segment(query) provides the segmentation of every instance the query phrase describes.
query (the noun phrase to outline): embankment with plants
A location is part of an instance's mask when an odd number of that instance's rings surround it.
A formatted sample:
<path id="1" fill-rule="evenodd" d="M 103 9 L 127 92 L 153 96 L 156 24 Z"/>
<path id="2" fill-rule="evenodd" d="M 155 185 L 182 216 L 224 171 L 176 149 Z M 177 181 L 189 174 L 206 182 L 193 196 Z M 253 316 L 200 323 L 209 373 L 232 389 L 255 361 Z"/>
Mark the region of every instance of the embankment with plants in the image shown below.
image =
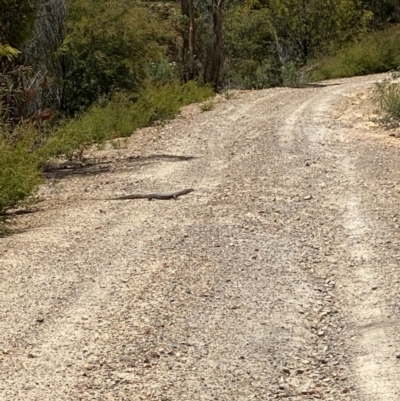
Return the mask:
<path id="1" fill-rule="evenodd" d="M 136 129 L 165 121 L 179 113 L 181 107 L 190 103 L 199 102 L 211 97 L 214 93 L 211 88 L 197 85 L 194 81 L 183 84 L 177 82 L 159 87 L 148 87 L 136 96 L 124 93 L 115 93 L 110 100 L 96 103 L 83 113 L 72 118 L 60 121 L 57 125 L 39 130 L 28 122 L 21 122 L 11 135 L 7 135 L 5 128 L 0 136 L 0 213 L 30 200 L 29 196 L 33 194 L 42 180 L 42 170 L 49 159 L 62 155 L 72 159 L 78 152 L 81 156 L 85 149 L 95 144 L 100 145 L 106 141 L 119 137 L 124 137 L 132 135 Z"/>
<path id="2" fill-rule="evenodd" d="M 400 67 L 400 26 L 396 26 L 387 29 L 368 33 L 362 36 L 357 40 L 349 44 L 331 56 L 323 57 L 315 62 L 318 66 L 316 70 L 312 73 L 311 78 L 314 81 L 379 73 L 391 71 Z"/>

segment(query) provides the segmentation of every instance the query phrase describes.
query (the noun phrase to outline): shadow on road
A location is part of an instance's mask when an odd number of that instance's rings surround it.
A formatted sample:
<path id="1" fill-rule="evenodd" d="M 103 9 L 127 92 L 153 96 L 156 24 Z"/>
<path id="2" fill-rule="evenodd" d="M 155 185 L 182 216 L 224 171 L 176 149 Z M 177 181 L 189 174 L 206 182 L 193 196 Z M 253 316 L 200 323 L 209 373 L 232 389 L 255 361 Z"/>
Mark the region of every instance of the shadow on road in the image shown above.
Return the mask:
<path id="1" fill-rule="evenodd" d="M 305 83 L 307 84 L 302 84 L 298 86 L 288 86 L 294 89 L 298 89 L 315 88 L 321 88 L 333 86 L 338 86 L 343 84 L 340 83 Z"/>
<path id="2" fill-rule="evenodd" d="M 126 166 L 127 163 L 137 163 L 141 165 L 145 165 L 157 161 L 168 161 L 173 162 L 188 161 L 197 158 L 193 156 L 166 154 L 152 154 L 154 155 L 140 156 L 128 156 L 128 157 L 116 160 L 103 160 L 99 161 L 95 160 L 79 161 L 69 161 L 47 165 L 44 169 L 44 174 L 47 179 L 60 179 L 75 175 L 98 175 L 113 170 L 118 170 L 118 167 L 122 165 Z"/>
<path id="3" fill-rule="evenodd" d="M 154 160 L 168 160 L 173 162 L 178 161 L 187 161 L 197 158 L 194 156 L 179 155 L 163 154 L 153 154 L 155 155 L 141 156 L 131 156 L 127 158 L 128 160 L 132 161 L 136 161 L 141 162 L 139 161 Z"/>

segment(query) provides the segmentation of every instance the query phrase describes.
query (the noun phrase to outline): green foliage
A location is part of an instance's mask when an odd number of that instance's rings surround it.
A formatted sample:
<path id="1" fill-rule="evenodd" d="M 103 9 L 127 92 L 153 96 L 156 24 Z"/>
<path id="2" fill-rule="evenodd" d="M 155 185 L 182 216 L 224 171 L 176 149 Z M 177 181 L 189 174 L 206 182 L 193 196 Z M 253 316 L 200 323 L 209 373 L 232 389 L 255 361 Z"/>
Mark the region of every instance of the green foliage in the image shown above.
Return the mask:
<path id="1" fill-rule="evenodd" d="M 25 78 L 24 73 L 26 69 L 22 63 L 21 50 L 24 44 L 32 34 L 32 30 L 36 15 L 39 0 L 0 0 L 0 123 L 4 123 L 5 119 L 7 124 L 15 125 L 19 121 L 18 110 L 22 109 L 21 105 L 23 101 L 21 94 Z"/>
<path id="2" fill-rule="evenodd" d="M 17 143 L 8 139 L 4 130 L 0 132 L 0 214 L 8 209 L 16 206 L 23 201 L 33 193 L 41 181 L 40 160 L 38 153 L 34 150 L 34 146 L 36 139 L 36 131 L 28 125 L 21 125 L 17 128 L 15 133 L 19 138 Z"/>
<path id="3" fill-rule="evenodd" d="M 10 62 L 13 58 L 17 57 L 20 52 L 16 49 L 8 45 L 4 45 L 0 44 L 0 57 L 6 57 Z"/>
<path id="4" fill-rule="evenodd" d="M 176 82 L 168 86 L 155 87 L 150 85 L 138 96 L 134 96 L 121 92 L 114 94 L 112 100 L 93 105 L 86 113 L 61 125 L 55 132 L 42 153 L 44 158 L 64 154 L 69 157 L 73 156 L 77 149 L 83 149 L 95 143 L 101 143 L 112 138 L 131 135 L 136 129 L 150 125 L 156 122 L 168 119 L 179 113 L 180 107 L 194 102 L 201 101 L 213 95 L 212 89 L 205 87 L 199 87 L 195 82 L 191 81 L 183 85 Z"/>
<path id="5" fill-rule="evenodd" d="M 117 91 L 138 91 L 146 77 L 147 65 L 162 60 L 162 50 L 157 41 L 158 35 L 163 36 L 163 24 L 153 18 L 148 10 L 140 4 L 139 0 L 105 0 L 100 2 L 96 0 L 72 0 L 69 4 L 69 18 L 67 24 L 67 35 L 58 53 L 60 58 L 67 66 L 65 76 L 63 80 L 64 90 L 62 109 L 70 114 L 86 109 L 101 97 L 108 96 Z"/>
<path id="6" fill-rule="evenodd" d="M 169 62 L 165 59 L 161 59 L 160 61 L 150 63 L 147 68 L 147 74 L 150 80 L 156 85 L 165 85 L 173 83 L 177 78 L 177 74 L 176 67 L 175 63 Z"/>
<path id="7" fill-rule="evenodd" d="M 312 75 L 313 81 L 334 78 L 346 77 L 376 73 L 385 72 L 400 66 L 400 29 L 396 28 L 385 31 L 374 32 L 364 36 L 361 40 L 346 47 L 334 56 L 324 58 L 319 62 L 320 66 Z"/>
<path id="8" fill-rule="evenodd" d="M 249 0 L 249 7 L 262 9 L 267 8 L 270 12 L 271 23 L 274 28 L 279 49 L 280 57 L 287 60 L 305 60 L 338 47 L 347 42 L 366 30 L 367 25 L 372 16 L 371 12 L 365 11 L 360 0 L 337 0 L 333 1 L 307 0 L 302 1 L 294 0 Z"/>
<path id="9" fill-rule="evenodd" d="M 399 80 L 400 76 L 400 71 L 392 74 L 391 78 L 385 80 L 381 82 L 375 84 L 374 93 L 374 103 L 377 104 L 380 109 L 384 114 L 383 121 L 391 125 L 400 125 L 400 84 Z"/>
<path id="10" fill-rule="evenodd" d="M 139 98 L 130 110 L 133 115 L 132 122 L 139 121 L 141 124 L 133 129 L 152 124 L 157 121 L 162 121 L 172 117 L 177 114 L 182 106 L 192 103 L 201 101 L 209 97 L 213 96 L 213 92 L 211 88 L 197 85 L 194 81 L 190 81 L 183 85 L 177 82 L 170 85 L 159 87 L 155 87 L 149 86 Z M 133 133 L 131 130 L 128 134 Z"/>
<path id="11" fill-rule="evenodd" d="M 21 47 L 31 34 L 33 25 L 36 15 L 37 8 L 39 1 L 37 0 L 0 0 L 0 43 L 10 46 L 15 49 Z"/>
<path id="12" fill-rule="evenodd" d="M 226 12 L 225 21 L 225 61 L 223 74 L 225 82 L 233 86 L 248 88 L 260 88 L 281 85 L 297 85 L 301 83 L 297 72 L 300 67 L 306 64 L 308 60 L 319 55 L 328 53 L 357 37 L 366 30 L 372 13 L 365 11 L 359 0 L 342 0 L 322 2 L 318 0 L 247 0 L 245 4 L 232 7 Z"/>
<path id="13" fill-rule="evenodd" d="M 227 82 L 229 87 L 233 87 L 247 89 L 260 89 L 275 86 L 280 86 L 282 82 L 280 75 L 280 68 L 274 63 L 273 65 L 270 61 L 266 60 L 260 63 L 250 59 L 245 60 L 235 60 L 233 69 L 227 68 L 228 72 L 224 76 L 224 81 Z"/>
<path id="14" fill-rule="evenodd" d="M 255 10 L 244 9 L 241 7 L 237 7 L 228 11 L 225 17 L 225 31 L 226 51 L 232 59 L 238 59 L 253 60 L 261 64 L 268 53 L 268 48 L 275 40 L 273 27 L 272 27 L 270 11 L 266 8 Z"/>
<path id="15" fill-rule="evenodd" d="M 282 69 L 282 81 L 284 86 L 291 86 L 295 87 L 300 85 L 300 84 L 304 82 L 300 82 L 300 77 L 298 73 L 296 65 L 293 61 L 289 61 Z"/>
<path id="16" fill-rule="evenodd" d="M 362 0 L 362 2 L 373 14 L 373 18 L 371 21 L 371 27 L 374 29 L 380 28 L 387 26 L 388 22 L 400 22 L 400 3 L 396 0 Z"/>
<path id="17" fill-rule="evenodd" d="M 281 84 L 279 60 L 275 51 L 275 41 L 274 30 L 272 26 L 270 12 L 267 8 L 253 10 L 239 6 L 227 11 L 225 18 L 225 61 L 222 73 L 223 80 L 233 86 L 247 89 L 254 88 L 260 89 Z"/>

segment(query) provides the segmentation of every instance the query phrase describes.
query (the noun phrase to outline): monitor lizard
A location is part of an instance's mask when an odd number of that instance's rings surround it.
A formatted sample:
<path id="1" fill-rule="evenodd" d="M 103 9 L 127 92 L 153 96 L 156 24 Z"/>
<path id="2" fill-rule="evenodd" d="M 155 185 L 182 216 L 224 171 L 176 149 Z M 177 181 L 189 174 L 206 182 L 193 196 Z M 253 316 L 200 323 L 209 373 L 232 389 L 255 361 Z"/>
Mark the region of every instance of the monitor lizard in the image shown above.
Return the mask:
<path id="1" fill-rule="evenodd" d="M 194 191 L 193 187 L 188 189 L 185 189 L 177 192 L 169 193 L 161 193 L 139 194 L 134 194 L 121 196 L 117 197 L 97 199 L 95 200 L 120 200 L 141 199 L 148 199 L 150 202 L 152 199 L 165 200 L 172 199 L 176 200 L 179 196 L 188 194 L 189 193 Z"/>

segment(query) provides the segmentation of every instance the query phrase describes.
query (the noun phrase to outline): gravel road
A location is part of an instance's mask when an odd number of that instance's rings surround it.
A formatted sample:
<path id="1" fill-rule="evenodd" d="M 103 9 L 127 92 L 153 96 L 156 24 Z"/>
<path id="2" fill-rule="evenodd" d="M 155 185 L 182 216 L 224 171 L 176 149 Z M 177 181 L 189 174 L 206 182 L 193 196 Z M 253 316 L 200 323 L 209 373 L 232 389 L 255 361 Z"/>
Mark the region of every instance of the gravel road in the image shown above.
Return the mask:
<path id="1" fill-rule="evenodd" d="M 220 97 L 212 111 L 201 113 L 197 105 L 186 108 L 181 116 L 163 126 L 143 129 L 118 150 L 117 146 L 91 152 L 97 163 L 51 170 L 41 191 L 36 213 L 16 218 L 17 234 L 0 239 L 0 401 L 150 400 L 169 401 L 329 400 L 334 401 L 400 401 L 400 208 L 400 142 L 368 120 L 373 111 L 370 98 L 373 83 L 383 76 L 370 76 L 328 82 L 324 85 L 299 89 L 288 88 L 234 93 L 232 98 Z M 195 191 L 175 200 L 133 200 L 115 201 L 95 199 L 135 193 L 171 192 L 194 187 Z"/>

